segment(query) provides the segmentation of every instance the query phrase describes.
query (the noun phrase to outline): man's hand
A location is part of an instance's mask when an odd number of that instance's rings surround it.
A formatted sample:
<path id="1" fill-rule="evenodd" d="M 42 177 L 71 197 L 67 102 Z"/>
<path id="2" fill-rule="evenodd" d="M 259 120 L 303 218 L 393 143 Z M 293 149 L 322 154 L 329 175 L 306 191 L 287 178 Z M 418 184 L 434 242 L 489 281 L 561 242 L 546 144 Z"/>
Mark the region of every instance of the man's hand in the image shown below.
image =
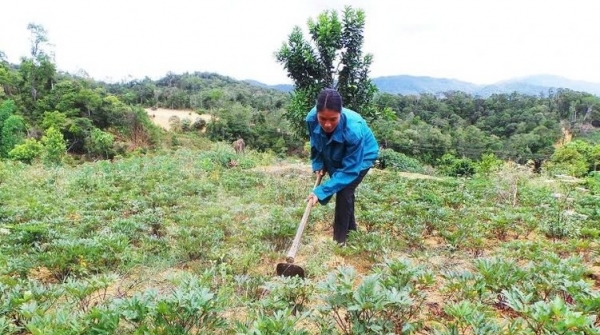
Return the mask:
<path id="1" fill-rule="evenodd" d="M 318 170 L 314 172 L 314 173 L 318 175 L 323 176 L 325 175 L 326 171 L 325 169 L 320 169 L 322 170 Z"/>
<path id="2" fill-rule="evenodd" d="M 314 193 L 312 193 L 307 197 L 306 201 L 311 204 L 311 207 L 315 206 L 318 202 L 319 201 L 317 197 Z"/>

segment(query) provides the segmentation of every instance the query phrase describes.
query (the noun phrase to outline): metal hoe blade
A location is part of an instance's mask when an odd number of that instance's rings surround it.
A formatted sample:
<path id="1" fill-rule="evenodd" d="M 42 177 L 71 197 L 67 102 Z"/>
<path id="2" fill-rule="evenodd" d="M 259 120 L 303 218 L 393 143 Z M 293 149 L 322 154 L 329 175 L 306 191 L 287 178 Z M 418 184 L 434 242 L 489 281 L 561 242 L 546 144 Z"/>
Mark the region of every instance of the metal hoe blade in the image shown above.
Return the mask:
<path id="1" fill-rule="evenodd" d="M 281 263 L 277 264 L 276 268 L 276 272 L 278 276 L 290 277 L 297 276 L 304 278 L 305 276 L 305 272 L 303 268 L 299 266 L 294 264 L 295 255 L 297 251 L 299 246 L 302 233 L 307 222 L 308 218 L 312 205 L 309 202 L 307 205 L 300 224 L 298 228 L 294 239 L 292 245 L 289 250 L 286 259 L 286 263 Z M 313 189 L 318 186 L 321 181 L 322 176 L 318 174 Z"/>
<path id="2" fill-rule="evenodd" d="M 305 278 L 305 272 L 303 268 L 297 265 L 289 263 L 279 263 L 276 267 L 276 271 L 278 276 L 291 277 L 297 276 L 301 278 Z"/>

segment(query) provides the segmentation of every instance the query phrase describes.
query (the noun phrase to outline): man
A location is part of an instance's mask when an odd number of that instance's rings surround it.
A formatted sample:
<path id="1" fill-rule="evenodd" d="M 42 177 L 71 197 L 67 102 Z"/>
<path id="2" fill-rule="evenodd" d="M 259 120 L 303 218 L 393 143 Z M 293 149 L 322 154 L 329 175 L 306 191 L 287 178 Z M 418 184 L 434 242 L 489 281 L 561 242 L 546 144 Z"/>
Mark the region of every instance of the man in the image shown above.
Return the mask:
<path id="1" fill-rule="evenodd" d="M 336 194 L 336 200 L 333 239 L 339 244 L 344 245 L 350 231 L 357 229 L 354 212 L 355 202 L 355 190 L 374 163 L 378 156 L 379 146 L 371 130 L 364 119 L 357 113 L 349 109 L 343 108 L 341 95 L 335 89 L 323 89 L 318 96 L 316 106 L 307 114 L 306 121 L 310 137 L 312 170 L 321 175 L 328 173 L 330 179 L 314 189 L 306 200 L 314 206 L 318 202 L 324 205 Z"/>

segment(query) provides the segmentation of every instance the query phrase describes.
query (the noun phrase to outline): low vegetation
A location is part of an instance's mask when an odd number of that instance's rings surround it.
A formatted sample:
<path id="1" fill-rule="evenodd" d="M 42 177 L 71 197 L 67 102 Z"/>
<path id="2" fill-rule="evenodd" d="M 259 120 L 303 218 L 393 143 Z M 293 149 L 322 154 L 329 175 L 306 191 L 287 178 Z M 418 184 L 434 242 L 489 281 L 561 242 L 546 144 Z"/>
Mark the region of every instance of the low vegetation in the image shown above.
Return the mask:
<path id="1" fill-rule="evenodd" d="M 276 277 L 275 265 L 283 260 L 305 206 L 303 201 L 313 181 L 307 162 L 254 151 L 238 156 L 230 146 L 200 139 L 192 146 L 175 148 L 162 153 L 62 167 L 6 161 L 0 167 L 0 332 L 4 334 L 236 334 L 377 334 L 384 333 L 427 334 L 599 334 L 600 276 L 598 245 L 600 236 L 599 175 L 579 179 L 532 174 L 527 168 L 512 164 L 476 165 L 472 177 L 404 178 L 402 172 L 402 156 L 392 156 L 395 168 L 373 169 L 357 191 L 357 217 L 360 228 L 344 249 L 331 242 L 332 205 L 314 208 L 296 262 L 307 270 L 307 279 Z"/>

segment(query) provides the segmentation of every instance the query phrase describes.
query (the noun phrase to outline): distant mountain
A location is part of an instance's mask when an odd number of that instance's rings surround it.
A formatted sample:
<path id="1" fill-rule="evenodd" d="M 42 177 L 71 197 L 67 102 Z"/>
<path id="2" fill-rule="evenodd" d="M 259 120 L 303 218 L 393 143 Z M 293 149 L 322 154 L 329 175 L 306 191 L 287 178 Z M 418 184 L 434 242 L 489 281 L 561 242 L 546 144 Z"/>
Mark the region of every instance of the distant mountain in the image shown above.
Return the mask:
<path id="1" fill-rule="evenodd" d="M 285 92 L 290 92 L 294 89 L 294 85 L 288 84 L 284 84 L 268 85 L 258 81 L 250 79 L 245 80 L 243 81 L 253 85 L 254 85 L 266 88 L 270 88 Z"/>
<path id="2" fill-rule="evenodd" d="M 533 84 L 526 81 L 518 81 L 510 82 L 506 81 L 490 85 L 483 85 L 473 92 L 470 92 L 474 95 L 485 97 L 488 97 L 493 94 L 500 94 L 504 93 L 509 94 L 515 92 L 523 94 L 532 95 L 538 95 L 541 93 L 547 95 L 550 88 L 559 88 L 557 87 L 545 87 L 547 86 Z"/>
<path id="3" fill-rule="evenodd" d="M 397 75 L 399 76 L 391 76 L 377 77 L 372 79 L 373 83 L 377 86 L 380 91 L 395 94 L 401 94 L 405 95 L 427 93 L 435 94 L 440 92 L 453 91 L 461 91 L 471 93 L 475 92 L 479 87 L 478 85 L 453 79 L 438 78 L 423 76 Z"/>
<path id="4" fill-rule="evenodd" d="M 551 75 L 534 75 L 532 76 L 512 79 L 498 84 L 513 85 L 530 85 L 544 88 L 546 91 L 550 88 L 567 88 L 572 90 L 590 93 L 596 95 L 600 95 L 600 83 L 594 83 L 585 81 L 573 80 L 559 76 Z"/>
<path id="5" fill-rule="evenodd" d="M 290 92 L 293 91 L 294 87 L 294 85 L 288 84 L 279 84 L 275 85 L 273 85 L 267 86 L 275 89 L 286 92 Z"/>
<path id="6" fill-rule="evenodd" d="M 563 77 L 550 75 L 539 75 L 517 78 L 499 82 L 489 85 L 479 85 L 452 79 L 400 75 L 399 76 L 377 77 L 372 79 L 375 84 L 382 92 L 407 95 L 409 94 L 432 93 L 438 93 L 446 91 L 460 91 L 484 97 L 499 93 L 510 93 L 517 92 L 530 95 L 538 95 L 541 93 L 547 94 L 550 89 L 568 88 L 572 90 L 585 92 L 596 95 L 600 95 L 600 83 L 593 83 L 582 81 L 571 80 Z"/>
<path id="7" fill-rule="evenodd" d="M 518 92 L 524 94 L 532 95 L 547 94 L 550 89 L 566 88 L 571 90 L 585 92 L 600 96 L 600 83 L 573 80 L 559 76 L 549 75 L 537 75 L 518 78 L 502 81 L 489 85 L 479 85 L 463 81 L 452 79 L 421 76 L 399 75 L 395 76 L 385 76 L 372 78 L 373 82 L 381 92 L 406 95 L 426 93 L 435 94 L 450 91 L 460 91 L 483 97 L 487 97 L 493 94 Z M 264 87 L 272 88 L 287 92 L 293 90 L 293 85 L 284 84 L 280 85 L 268 85 L 252 80 L 247 80 L 247 82 Z"/>

